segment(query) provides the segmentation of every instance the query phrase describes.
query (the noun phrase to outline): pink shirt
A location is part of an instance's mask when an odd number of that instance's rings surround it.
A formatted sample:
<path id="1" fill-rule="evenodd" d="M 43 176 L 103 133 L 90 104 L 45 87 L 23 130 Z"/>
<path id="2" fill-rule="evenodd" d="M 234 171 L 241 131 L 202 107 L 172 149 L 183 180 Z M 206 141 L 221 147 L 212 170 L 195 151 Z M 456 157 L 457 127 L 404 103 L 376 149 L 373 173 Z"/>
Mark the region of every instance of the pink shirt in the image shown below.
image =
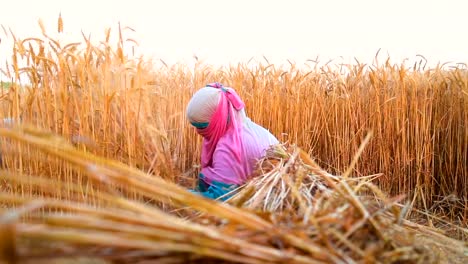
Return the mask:
<path id="1" fill-rule="evenodd" d="M 214 152 L 211 166 L 204 167 L 201 171 L 208 184 L 212 181 L 223 182 L 221 183 L 242 185 L 248 180 L 256 166 L 257 161 L 265 155 L 265 150 L 271 145 L 278 144 L 278 140 L 267 130 L 251 121 L 247 118 L 243 125 L 241 136 L 242 136 L 242 162 L 237 161 L 232 147 L 227 147 L 234 143 L 234 133 L 232 133 L 232 129 L 230 129 L 219 139 Z"/>

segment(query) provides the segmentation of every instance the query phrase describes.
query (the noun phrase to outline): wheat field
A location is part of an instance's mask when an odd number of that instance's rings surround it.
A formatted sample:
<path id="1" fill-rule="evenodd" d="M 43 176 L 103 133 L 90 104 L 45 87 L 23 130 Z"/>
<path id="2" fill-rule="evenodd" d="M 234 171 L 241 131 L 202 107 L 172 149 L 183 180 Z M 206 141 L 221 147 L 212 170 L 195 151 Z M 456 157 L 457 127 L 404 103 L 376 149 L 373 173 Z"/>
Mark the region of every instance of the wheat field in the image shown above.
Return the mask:
<path id="1" fill-rule="evenodd" d="M 307 152 L 320 167 L 332 174 L 353 178 L 374 175 L 371 182 L 391 196 L 404 195 L 402 202 L 410 203 L 413 208 L 449 219 L 466 228 L 468 219 L 468 72 L 466 65 L 426 67 L 422 57 L 421 62 L 410 67 L 389 60 L 368 65 L 357 62 L 349 65 L 317 64 L 277 66 L 266 61 L 253 66 L 249 63 L 216 67 L 198 62 L 194 66 L 157 64 L 143 57 L 136 57 L 123 47 L 136 41 L 122 37 L 125 32 L 107 32 L 97 44 L 84 35 L 81 43 L 64 43 L 52 38 L 42 26 L 43 36 L 21 38 L 4 29 L 4 34 L 14 43 L 11 57 L 1 69 L 3 75 L 0 99 L 0 117 L 14 120 L 13 124 L 3 124 L 1 146 L 3 173 L 0 191 L 8 197 L 21 200 L 35 197 L 76 202 L 104 208 L 113 202 L 101 197 L 109 189 L 104 181 L 99 183 L 85 176 L 86 172 L 74 169 L 79 163 L 65 147 L 61 155 L 44 145 L 73 147 L 99 157 L 118 161 L 153 177 L 187 188 L 194 186 L 199 166 L 201 139 L 185 118 L 185 108 L 192 94 L 207 83 L 218 82 L 236 89 L 245 102 L 247 115 L 255 122 L 267 128 L 283 142 L 298 146 Z M 122 195 L 138 201 L 145 200 L 141 187 L 119 180 L 114 187 Z M 9 127 L 18 124 L 32 127 L 19 134 L 10 134 Z M 173 205 L 164 198 L 158 204 L 168 210 Z M 37 175 L 38 179 L 27 176 L 22 180 L 11 180 L 16 175 Z M 117 44 L 110 41 L 111 33 L 118 35 Z M 366 136 L 372 134 L 364 148 L 360 147 Z M 300 243 L 290 238 L 289 242 L 300 247 Z M 191 196 L 179 198 L 171 197 L 179 202 Z M 50 131 L 61 138 L 39 131 Z M 228 258 L 211 253 L 211 257 Z M 107 161 L 96 159 L 97 165 Z"/>

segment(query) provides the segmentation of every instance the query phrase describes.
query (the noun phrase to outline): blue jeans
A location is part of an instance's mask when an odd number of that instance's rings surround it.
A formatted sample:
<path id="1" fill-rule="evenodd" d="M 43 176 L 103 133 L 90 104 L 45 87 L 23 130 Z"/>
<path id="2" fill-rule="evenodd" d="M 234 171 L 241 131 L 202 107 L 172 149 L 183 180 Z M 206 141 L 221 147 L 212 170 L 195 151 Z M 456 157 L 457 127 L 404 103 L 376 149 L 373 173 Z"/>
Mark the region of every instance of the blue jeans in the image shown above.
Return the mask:
<path id="1" fill-rule="evenodd" d="M 239 185 L 233 184 L 228 184 L 216 181 L 212 181 L 211 184 L 206 183 L 205 179 L 203 174 L 199 173 L 198 187 L 194 190 L 189 190 L 193 193 L 212 199 L 218 199 L 219 197 L 223 196 L 220 200 L 224 201 L 228 199 L 232 195 L 222 196 L 224 195 L 230 192 L 239 187 Z"/>

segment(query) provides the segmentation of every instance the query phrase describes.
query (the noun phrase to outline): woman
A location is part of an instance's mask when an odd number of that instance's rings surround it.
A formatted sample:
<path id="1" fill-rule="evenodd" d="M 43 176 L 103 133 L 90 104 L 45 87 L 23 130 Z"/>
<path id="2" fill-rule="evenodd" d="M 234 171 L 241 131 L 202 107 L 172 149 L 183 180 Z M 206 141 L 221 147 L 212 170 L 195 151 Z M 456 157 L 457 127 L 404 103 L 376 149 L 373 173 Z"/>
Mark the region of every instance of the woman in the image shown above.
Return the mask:
<path id="1" fill-rule="evenodd" d="M 203 142 L 201 156 L 201 170 L 199 177 L 198 190 L 194 192 L 213 199 L 221 197 L 222 201 L 228 198 L 224 195 L 245 183 L 253 171 L 257 161 L 265 154 L 265 150 L 271 145 L 279 143 L 277 139 L 267 130 L 251 121 L 246 115 L 244 109 L 245 105 L 236 92 L 231 88 L 227 88 L 218 83 L 212 83 L 201 89 L 194 94 L 187 107 L 187 117 L 190 122 L 203 137 Z"/>

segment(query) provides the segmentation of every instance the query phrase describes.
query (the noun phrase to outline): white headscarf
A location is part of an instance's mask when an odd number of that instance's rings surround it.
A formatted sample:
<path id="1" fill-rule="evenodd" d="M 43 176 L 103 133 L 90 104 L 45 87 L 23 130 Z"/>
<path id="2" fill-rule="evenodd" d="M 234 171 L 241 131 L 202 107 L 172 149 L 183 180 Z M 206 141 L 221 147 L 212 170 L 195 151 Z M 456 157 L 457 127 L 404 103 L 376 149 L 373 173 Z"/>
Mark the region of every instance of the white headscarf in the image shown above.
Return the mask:
<path id="1" fill-rule="evenodd" d="M 194 94 L 189 103 L 187 107 L 187 116 L 188 120 L 192 123 L 208 123 L 215 112 L 219 103 L 221 90 L 216 88 L 208 87 L 204 87 L 199 90 Z"/>
<path id="2" fill-rule="evenodd" d="M 187 112 L 186 110 L 187 117 L 190 123 L 209 123 L 218 106 L 221 94 L 222 91 L 220 89 L 211 87 L 204 87 L 197 91 L 192 97 L 187 107 Z M 237 118 L 245 125 L 249 126 L 251 120 L 247 117 L 246 113 L 245 108 L 237 111 Z M 227 87 L 224 89 L 233 89 L 231 88 Z"/>

